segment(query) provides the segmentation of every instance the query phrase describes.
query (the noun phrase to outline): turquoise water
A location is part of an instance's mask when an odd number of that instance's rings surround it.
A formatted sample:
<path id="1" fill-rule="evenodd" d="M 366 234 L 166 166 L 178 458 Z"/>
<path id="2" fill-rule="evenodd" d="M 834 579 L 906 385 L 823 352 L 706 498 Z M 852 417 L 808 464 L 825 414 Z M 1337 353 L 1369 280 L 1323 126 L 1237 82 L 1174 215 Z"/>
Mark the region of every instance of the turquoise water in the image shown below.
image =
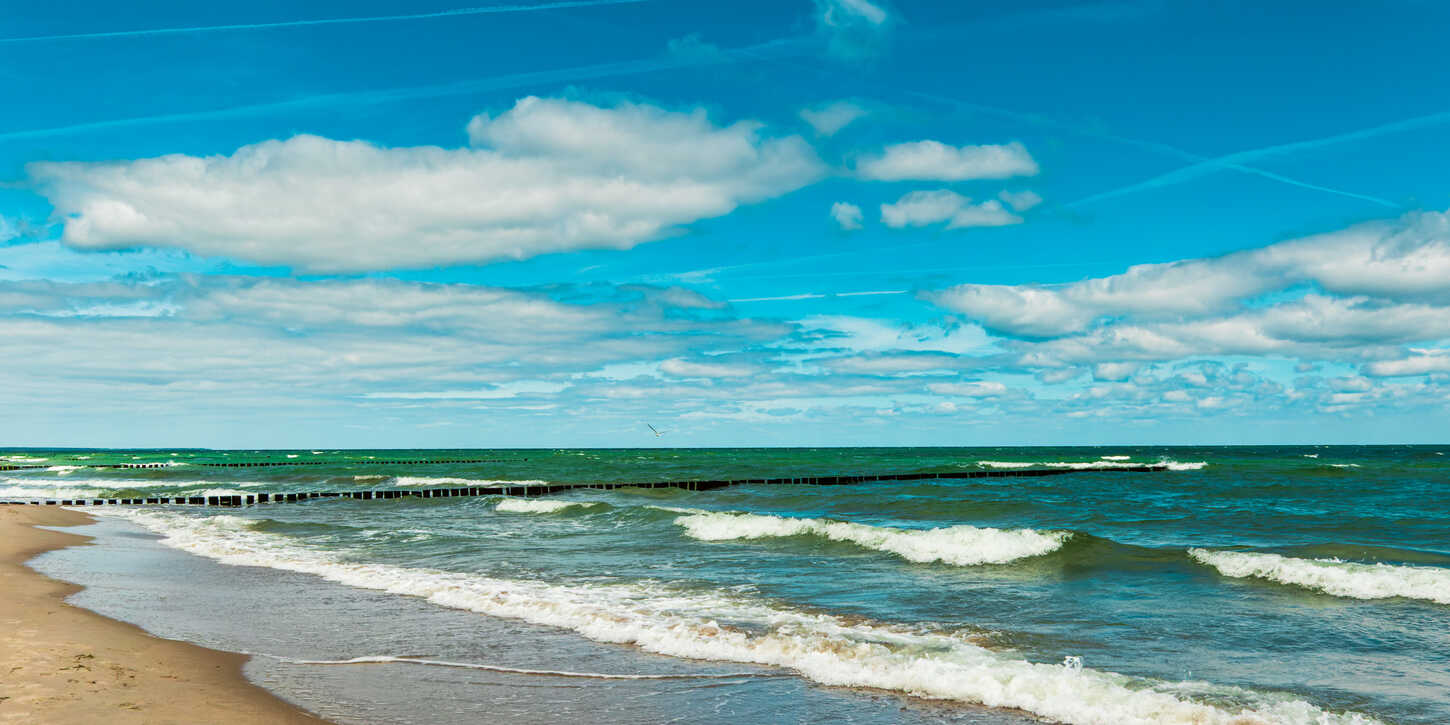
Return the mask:
<path id="1" fill-rule="evenodd" d="M 1445 447 L 828 449 L 468 451 L 3 451 L 11 461 L 50 468 L 0 473 L 0 498 L 122 497 L 480 485 L 494 481 L 615 482 L 1007 469 L 1027 465 L 1080 468 L 1073 476 L 871 483 L 851 486 L 744 486 L 708 492 L 657 489 L 583 490 L 545 499 L 328 500 L 224 510 L 180 507 L 96 508 L 161 536 L 166 545 L 219 562 L 261 568 L 477 618 L 478 623 L 506 620 L 676 660 L 762 668 L 807 684 L 989 706 L 1007 722 L 1024 712 L 1062 722 L 1450 722 L 1450 470 Z M 489 464 L 378 466 L 369 459 L 504 458 Z M 321 465 L 228 469 L 195 464 L 233 460 L 326 461 Z M 162 469 L 120 470 L 68 466 L 155 461 L 173 463 Z M 1175 471 L 1117 474 L 1102 467 L 1161 462 Z M 352 656 L 409 655 L 402 643 L 396 651 L 344 652 Z M 590 662 L 554 663 L 588 671 Z"/>

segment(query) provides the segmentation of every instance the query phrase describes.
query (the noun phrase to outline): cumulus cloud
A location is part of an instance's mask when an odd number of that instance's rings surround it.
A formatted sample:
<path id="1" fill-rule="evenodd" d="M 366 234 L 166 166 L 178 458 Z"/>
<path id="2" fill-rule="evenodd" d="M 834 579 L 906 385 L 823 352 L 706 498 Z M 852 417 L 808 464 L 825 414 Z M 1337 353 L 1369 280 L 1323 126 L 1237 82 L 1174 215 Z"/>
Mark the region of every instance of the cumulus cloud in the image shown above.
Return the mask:
<path id="1" fill-rule="evenodd" d="M 1273 406 L 1330 413 L 1444 403 L 1450 363 L 1444 344 L 1450 337 L 1450 275 L 1450 228 L 1443 213 L 1415 213 L 1394 221 L 1367 224 L 1218 257 L 1133 267 L 1123 274 L 1062 285 L 962 285 L 925 296 L 1002 337 L 995 341 L 1005 351 L 984 367 L 1033 373 L 1046 384 L 1066 383 L 1091 370 L 1097 392 L 1116 399 L 1119 413 L 1136 404 L 1147 414 L 1196 412 L 1263 411 Z M 1299 361 L 1291 368 L 1301 375 L 1293 386 L 1239 369 L 1191 367 L 1161 380 L 1154 371 L 1162 365 L 1226 357 L 1247 360 Z M 1361 375 L 1332 377 L 1323 371 L 1357 367 Z M 1386 378 L 1429 378 L 1424 382 L 1400 383 Z M 1100 415 L 1084 407 L 1082 415 Z"/>
<path id="2" fill-rule="evenodd" d="M 958 228 L 1011 225 L 1021 223 L 1023 219 L 1008 211 L 996 199 L 973 205 L 970 199 L 950 190 L 942 190 L 909 192 L 893 203 L 880 205 L 882 223 L 893 228 L 924 226 L 946 222 L 947 229 Z"/>
<path id="3" fill-rule="evenodd" d="M 961 285 L 933 294 L 933 300 L 1007 334 L 1046 337 L 1081 332 L 1100 320 L 1115 318 L 1138 320 L 1194 320 L 1241 310 L 1245 301 L 1305 284 L 1345 298 L 1335 302 L 1316 302 L 1284 307 L 1264 320 L 1286 328 L 1309 323 L 1343 325 L 1355 319 L 1370 329 L 1384 321 L 1414 312 L 1413 308 L 1396 308 L 1380 313 L 1375 299 L 1450 303 L 1450 217 L 1441 213 L 1413 214 L 1396 222 L 1363 224 L 1338 232 L 1299 239 L 1219 257 L 1134 266 L 1122 274 L 1054 287 L 1035 285 Z M 1420 310 L 1417 317 L 1433 316 L 1432 312 Z"/>
<path id="4" fill-rule="evenodd" d="M 1000 179 L 1018 176 L 1032 176 L 1040 172 L 1036 162 L 1021 143 L 1013 142 L 1003 145 L 972 145 L 955 147 L 932 139 L 886 146 L 880 153 L 860 158 L 856 164 L 856 173 L 864 179 L 886 181 L 920 180 L 943 181 L 958 181 L 978 179 Z"/>
<path id="5" fill-rule="evenodd" d="M 386 148 L 363 141 L 340 141 L 306 135 L 245 146 L 228 156 L 195 157 L 179 155 L 120 162 L 37 162 L 28 166 L 29 177 L 50 200 L 64 225 L 63 241 L 77 249 L 104 250 L 138 247 L 175 247 L 196 253 L 316 272 L 347 272 L 485 262 L 581 249 L 623 249 L 666 236 L 695 221 L 727 214 L 738 206 L 778 196 L 818 180 L 825 170 L 812 149 L 800 137 L 768 138 L 756 121 L 717 126 L 700 110 L 681 113 L 634 102 L 603 107 L 576 101 L 527 97 L 499 116 L 479 115 L 468 123 L 469 148 Z"/>
<path id="6" fill-rule="evenodd" d="M 799 113 L 800 117 L 815 130 L 818 135 L 830 137 L 856 120 L 866 115 L 867 111 L 858 104 L 848 101 L 836 101 L 825 105 L 802 109 Z"/>
<path id="7" fill-rule="evenodd" d="M 1450 355 L 1437 350 L 1441 354 L 1419 354 L 1400 359 L 1375 361 L 1364 366 L 1365 374 L 1377 377 L 1389 377 L 1414 376 L 1435 373 L 1450 373 Z"/>
<path id="8" fill-rule="evenodd" d="M 859 206 L 844 202 L 837 202 L 832 205 L 830 213 L 840 229 L 847 231 L 862 229 L 864 217 L 863 212 Z"/>

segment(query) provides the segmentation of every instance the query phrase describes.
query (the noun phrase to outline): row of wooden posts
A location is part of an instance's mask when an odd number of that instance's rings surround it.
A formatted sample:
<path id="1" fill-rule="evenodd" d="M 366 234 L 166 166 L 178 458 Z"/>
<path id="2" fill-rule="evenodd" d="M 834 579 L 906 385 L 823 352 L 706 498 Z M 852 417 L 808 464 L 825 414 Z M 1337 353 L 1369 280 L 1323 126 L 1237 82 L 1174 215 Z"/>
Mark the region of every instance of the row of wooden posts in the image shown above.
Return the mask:
<path id="1" fill-rule="evenodd" d="M 36 500 L 2 502 L 8 504 L 80 506 L 89 505 L 180 505 L 237 506 L 276 503 L 294 503 L 317 499 L 344 498 L 359 500 L 501 496 L 535 497 L 579 489 L 668 488 L 701 491 L 740 485 L 846 485 L 871 482 L 956 479 L 1038 477 L 1088 472 L 1081 469 L 1056 468 L 995 471 L 819 476 L 749 479 L 685 481 L 528 484 L 454 488 L 431 488 L 329 492 L 265 493 L 240 495 Z M 1165 465 L 1141 465 L 1088 470 L 1092 472 L 1130 473 L 1167 471 Z"/>

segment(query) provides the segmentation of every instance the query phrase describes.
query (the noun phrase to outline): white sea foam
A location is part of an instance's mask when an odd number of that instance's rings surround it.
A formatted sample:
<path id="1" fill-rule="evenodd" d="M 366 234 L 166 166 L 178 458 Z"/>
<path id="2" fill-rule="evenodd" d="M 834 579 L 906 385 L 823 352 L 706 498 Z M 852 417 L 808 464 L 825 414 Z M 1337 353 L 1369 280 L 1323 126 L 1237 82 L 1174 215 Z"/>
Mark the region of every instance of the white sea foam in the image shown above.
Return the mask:
<path id="1" fill-rule="evenodd" d="M 1331 463 L 1330 466 L 1337 468 L 1359 468 L 1362 466 L 1360 464 L 1350 463 Z"/>
<path id="2" fill-rule="evenodd" d="M 1103 456 L 1097 461 L 1059 461 L 1037 462 L 993 461 L 976 461 L 979 466 L 993 468 L 1017 469 L 1034 467 L 1059 468 L 1078 470 L 1100 470 L 1130 468 L 1151 465 L 1162 466 L 1171 471 L 1180 471 L 1199 470 L 1207 466 L 1207 462 L 1181 462 L 1168 459 L 1162 459 L 1153 463 L 1129 461 L 1130 456 Z"/>
<path id="3" fill-rule="evenodd" d="M 545 485 L 547 481 L 537 480 L 495 480 L 473 479 L 450 477 L 427 477 L 399 476 L 394 478 L 393 483 L 400 486 L 469 486 L 474 487 L 497 486 L 528 486 Z"/>
<path id="4" fill-rule="evenodd" d="M 0 498 L 13 499 L 54 499 L 99 498 L 103 492 L 103 489 L 72 487 L 0 486 Z"/>
<path id="5" fill-rule="evenodd" d="M 1208 466 L 1207 462 L 1180 462 L 1166 459 L 1159 461 L 1159 465 L 1163 465 L 1172 471 L 1179 471 L 1200 470 Z"/>
<path id="6" fill-rule="evenodd" d="M 505 498 L 496 504 L 495 509 L 498 511 L 518 513 L 553 513 L 576 507 L 588 508 L 598 506 L 597 502 L 566 501 L 545 499 Z"/>
<path id="7" fill-rule="evenodd" d="M 8 477 L 0 481 L 0 485 L 23 488 L 34 491 L 29 494 L 12 494 L 54 498 L 66 497 L 54 492 L 64 490 L 80 490 L 91 491 L 98 497 L 103 494 L 120 490 L 157 488 L 200 489 L 216 486 L 218 482 L 203 480 L 142 480 L 99 478 L 60 478 Z M 269 485 L 264 482 L 239 482 L 235 485 L 246 486 Z"/>
<path id="8" fill-rule="evenodd" d="M 202 517 L 140 509 L 101 509 L 103 513 L 129 519 L 165 536 L 162 543 L 228 564 L 258 566 L 309 573 L 345 585 L 419 597 L 437 605 L 569 629 L 598 641 L 631 644 L 650 652 L 693 659 L 768 665 L 792 669 L 811 680 L 832 686 L 867 687 L 1023 710 L 1059 722 L 1087 725 L 1264 725 L 1271 724 L 1360 725 L 1376 722 L 1364 715 L 1331 713 L 1289 696 L 1187 683 L 1153 683 L 1104 671 L 1030 662 L 985 649 L 962 635 L 916 627 L 873 623 L 796 610 L 750 598 L 688 592 L 658 584 L 567 584 L 347 561 L 340 552 L 316 550 L 279 535 L 251 530 L 247 519 L 225 515 Z M 1190 699 L 1198 692 L 1212 696 L 1214 704 Z"/>
<path id="9" fill-rule="evenodd" d="M 303 660 L 280 657 L 276 659 L 295 664 L 312 665 L 334 665 L 385 664 L 398 663 L 489 671 L 506 673 L 557 677 L 614 680 L 654 680 L 731 679 L 746 677 L 771 677 L 780 675 L 770 672 L 647 674 L 618 674 L 520 668 L 486 664 L 426 659 L 422 658 L 380 655 L 351 658 L 344 660 Z"/>
<path id="10" fill-rule="evenodd" d="M 1305 559 L 1266 553 L 1219 551 L 1195 548 L 1188 551 L 1193 559 L 1213 567 L 1226 576 L 1238 578 L 1253 577 L 1315 590 L 1336 596 L 1359 599 L 1376 599 L 1404 597 L 1450 605 L 1450 569 L 1436 567 L 1357 563 L 1334 559 Z"/>
<path id="11" fill-rule="evenodd" d="M 40 463 L 48 460 L 48 458 L 42 457 L 12 456 L 5 456 L 0 458 L 4 460 L 19 463 Z"/>
<path id="12" fill-rule="evenodd" d="M 913 562 L 925 563 L 938 562 L 962 566 L 1006 563 L 1018 559 L 1042 555 L 1057 550 L 1070 536 L 1070 532 L 982 528 L 966 525 L 916 530 L 810 518 L 795 518 L 745 513 L 709 512 L 688 514 L 675 519 L 675 523 L 684 527 L 691 538 L 709 541 L 785 537 L 807 535 L 851 543 L 870 549 L 891 553 Z"/>
<path id="13" fill-rule="evenodd" d="M 391 476 L 380 474 L 369 474 L 365 475 L 355 475 L 352 477 L 354 481 L 379 480 L 388 478 Z"/>
<path id="14" fill-rule="evenodd" d="M 56 473 L 62 476 L 68 475 L 76 470 L 80 470 L 84 467 L 79 466 L 61 465 L 54 465 L 45 469 L 46 471 Z"/>

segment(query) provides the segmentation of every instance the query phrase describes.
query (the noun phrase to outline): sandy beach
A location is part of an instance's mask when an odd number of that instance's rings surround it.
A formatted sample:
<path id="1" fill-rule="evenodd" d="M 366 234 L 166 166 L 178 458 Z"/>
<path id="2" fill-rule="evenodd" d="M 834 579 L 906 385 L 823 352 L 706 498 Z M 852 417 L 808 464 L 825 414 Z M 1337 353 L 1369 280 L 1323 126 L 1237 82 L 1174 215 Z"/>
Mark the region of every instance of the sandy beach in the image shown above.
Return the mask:
<path id="1" fill-rule="evenodd" d="M 67 604 L 63 600 L 78 588 L 43 576 L 24 565 L 28 559 L 48 550 L 87 543 L 89 537 L 37 529 L 37 525 L 66 526 L 87 524 L 91 519 L 82 513 L 55 508 L 0 506 L 0 623 L 5 631 L 0 647 L 0 722 L 33 723 L 323 723 L 247 681 L 241 672 L 246 656 L 155 637 L 140 629 Z"/>

